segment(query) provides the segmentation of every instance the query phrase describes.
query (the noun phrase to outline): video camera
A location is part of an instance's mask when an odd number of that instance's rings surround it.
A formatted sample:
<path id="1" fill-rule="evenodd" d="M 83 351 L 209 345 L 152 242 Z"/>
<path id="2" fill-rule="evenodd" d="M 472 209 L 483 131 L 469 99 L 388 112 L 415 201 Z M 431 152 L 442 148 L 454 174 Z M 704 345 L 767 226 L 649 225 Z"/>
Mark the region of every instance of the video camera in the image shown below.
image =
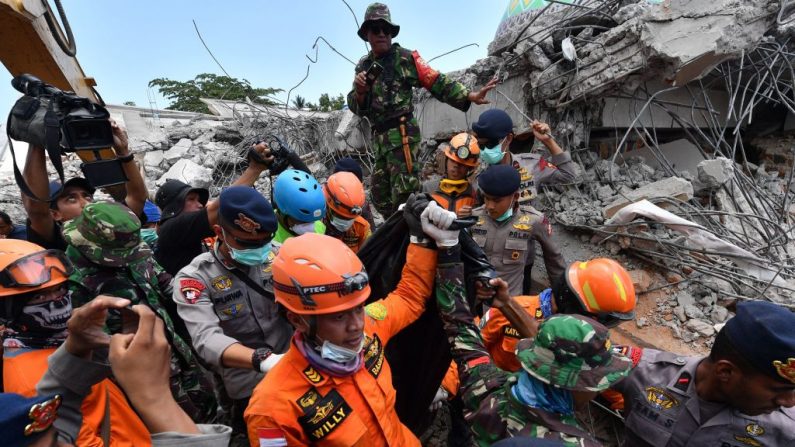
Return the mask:
<path id="1" fill-rule="evenodd" d="M 283 139 L 274 134 L 269 134 L 261 140 L 256 142 L 255 145 L 263 142 L 267 144 L 274 159 L 269 168 L 270 175 L 278 175 L 289 167 L 291 163 L 290 156 L 293 151 Z M 248 158 L 265 165 L 263 158 L 251 148 L 248 153 Z"/>
<path id="2" fill-rule="evenodd" d="M 116 159 L 102 159 L 100 152 L 113 147 L 113 135 L 109 119 L 110 115 L 106 108 L 72 92 L 65 92 L 29 74 L 22 74 L 12 79 L 12 86 L 25 95 L 16 102 L 9 115 L 7 130 L 9 138 L 45 148 L 63 183 L 63 170 L 60 156 L 70 152 L 77 152 L 81 159 L 88 160 L 81 164 L 81 168 L 87 180 L 95 187 L 101 187 L 119 184 L 127 181 L 121 163 Z M 15 162 L 15 175 L 20 188 L 27 194 L 32 196 L 18 173 Z M 89 156 L 85 151 L 93 152 L 93 156 Z"/>

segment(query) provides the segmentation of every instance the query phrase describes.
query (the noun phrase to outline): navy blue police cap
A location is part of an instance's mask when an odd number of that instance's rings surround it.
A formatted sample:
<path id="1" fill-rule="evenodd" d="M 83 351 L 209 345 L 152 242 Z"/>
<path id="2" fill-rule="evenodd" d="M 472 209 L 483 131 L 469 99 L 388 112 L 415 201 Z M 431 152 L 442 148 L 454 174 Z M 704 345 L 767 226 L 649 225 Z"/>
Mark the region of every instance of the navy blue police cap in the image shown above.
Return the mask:
<path id="1" fill-rule="evenodd" d="M 12 446 L 26 446 L 37 440 L 51 427 L 57 416 L 57 411 L 61 403 L 61 397 L 57 395 L 48 395 L 29 398 L 13 393 L 0 393 L 0 431 L 0 435 L 3 445 Z"/>
<path id="2" fill-rule="evenodd" d="M 233 186 L 224 190 L 219 197 L 220 202 L 219 215 L 225 227 L 236 229 L 253 234 L 260 233 L 274 233 L 277 229 L 277 220 L 270 202 L 254 188 L 247 186 Z"/>
<path id="3" fill-rule="evenodd" d="M 363 181 L 363 173 L 362 169 L 360 165 L 357 161 L 350 157 L 344 157 L 336 162 L 334 169 L 334 173 L 341 172 L 350 172 L 357 176 L 360 181 Z"/>
<path id="4" fill-rule="evenodd" d="M 480 190 L 487 195 L 497 197 L 502 197 L 511 195 L 518 191 L 520 184 L 520 176 L 517 170 L 511 164 L 505 165 L 500 164 L 490 166 L 478 176 L 477 181 Z"/>
<path id="5" fill-rule="evenodd" d="M 726 333 L 732 346 L 756 369 L 780 380 L 795 384 L 795 314 L 780 306 L 766 301 L 739 302 L 735 317 L 728 321 L 723 329 Z"/>
<path id="6" fill-rule="evenodd" d="M 489 109 L 481 114 L 476 122 L 471 126 L 479 139 L 494 140 L 501 140 L 513 131 L 513 122 L 509 115 L 502 109 Z"/>

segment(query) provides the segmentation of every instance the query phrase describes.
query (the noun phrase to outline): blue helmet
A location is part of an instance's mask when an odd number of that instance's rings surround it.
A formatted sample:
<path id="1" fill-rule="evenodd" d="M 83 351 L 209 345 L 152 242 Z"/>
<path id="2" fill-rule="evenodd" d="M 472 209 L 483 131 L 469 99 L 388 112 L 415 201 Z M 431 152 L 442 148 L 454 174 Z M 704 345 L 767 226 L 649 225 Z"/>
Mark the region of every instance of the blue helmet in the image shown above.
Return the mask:
<path id="1" fill-rule="evenodd" d="M 294 169 L 290 169 L 283 172 L 276 178 L 273 188 L 273 198 L 276 206 L 281 213 L 301 222 L 312 222 L 320 220 L 326 214 L 326 203 L 324 194 L 320 185 L 313 176 L 305 172 Z"/>

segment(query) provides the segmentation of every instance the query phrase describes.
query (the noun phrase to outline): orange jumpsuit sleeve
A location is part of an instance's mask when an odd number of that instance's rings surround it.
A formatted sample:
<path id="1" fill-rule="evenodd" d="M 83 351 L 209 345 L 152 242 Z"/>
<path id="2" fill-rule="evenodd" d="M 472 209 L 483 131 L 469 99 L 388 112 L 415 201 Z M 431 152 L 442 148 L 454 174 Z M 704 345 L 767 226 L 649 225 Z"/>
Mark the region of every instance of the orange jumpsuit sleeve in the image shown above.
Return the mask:
<path id="1" fill-rule="evenodd" d="M 449 394 L 451 398 L 457 394 L 459 389 L 460 383 L 460 379 L 459 379 L 457 363 L 453 360 L 450 365 L 442 381 L 441 385 Z"/>
<path id="2" fill-rule="evenodd" d="M 394 291 L 385 298 L 370 304 L 366 308 L 370 327 L 377 332 L 385 344 L 393 336 L 417 319 L 425 309 L 426 303 L 432 292 L 436 271 L 437 251 L 421 247 L 415 244 L 409 244 L 406 256 L 406 263 L 402 271 L 401 279 Z"/>

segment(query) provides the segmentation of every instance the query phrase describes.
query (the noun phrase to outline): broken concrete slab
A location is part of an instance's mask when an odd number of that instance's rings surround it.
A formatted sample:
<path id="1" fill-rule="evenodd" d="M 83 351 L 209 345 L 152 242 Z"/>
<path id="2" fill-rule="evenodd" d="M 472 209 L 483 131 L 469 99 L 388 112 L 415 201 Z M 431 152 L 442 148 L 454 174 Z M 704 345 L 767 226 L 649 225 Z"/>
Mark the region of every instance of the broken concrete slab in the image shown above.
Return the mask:
<path id="1" fill-rule="evenodd" d="M 191 160 L 185 159 L 180 159 L 157 181 L 158 185 L 161 185 L 169 179 L 176 179 L 194 187 L 203 188 L 207 188 L 211 186 L 212 182 L 212 170 L 201 166 Z"/>
<path id="2" fill-rule="evenodd" d="M 182 138 L 173 146 L 167 151 L 163 155 L 168 162 L 172 164 L 183 158 L 187 155 L 191 148 L 193 144 L 192 140 L 186 138 Z"/>
<path id="3" fill-rule="evenodd" d="M 651 200 L 658 198 L 675 198 L 682 201 L 687 201 L 693 198 L 694 192 L 691 182 L 678 177 L 669 177 L 669 178 L 645 185 L 626 194 L 621 198 L 603 208 L 602 212 L 605 218 L 610 218 L 621 209 L 630 204 L 644 199 Z M 664 208 L 664 203 L 659 205 Z"/>
<path id="4" fill-rule="evenodd" d="M 160 167 L 163 163 L 165 159 L 164 156 L 164 151 L 160 150 L 156 150 L 154 151 L 150 151 L 145 153 L 144 158 L 144 164 L 147 168 L 156 167 Z"/>
<path id="5" fill-rule="evenodd" d="M 706 321 L 699 319 L 692 319 L 685 322 L 685 327 L 689 330 L 701 336 L 709 337 L 715 334 L 715 330 L 712 324 Z"/>
<path id="6" fill-rule="evenodd" d="M 734 162 L 724 157 L 719 157 L 715 159 L 702 161 L 697 165 L 698 179 L 701 186 L 710 189 L 715 189 L 721 186 L 733 178 L 734 172 Z"/>

